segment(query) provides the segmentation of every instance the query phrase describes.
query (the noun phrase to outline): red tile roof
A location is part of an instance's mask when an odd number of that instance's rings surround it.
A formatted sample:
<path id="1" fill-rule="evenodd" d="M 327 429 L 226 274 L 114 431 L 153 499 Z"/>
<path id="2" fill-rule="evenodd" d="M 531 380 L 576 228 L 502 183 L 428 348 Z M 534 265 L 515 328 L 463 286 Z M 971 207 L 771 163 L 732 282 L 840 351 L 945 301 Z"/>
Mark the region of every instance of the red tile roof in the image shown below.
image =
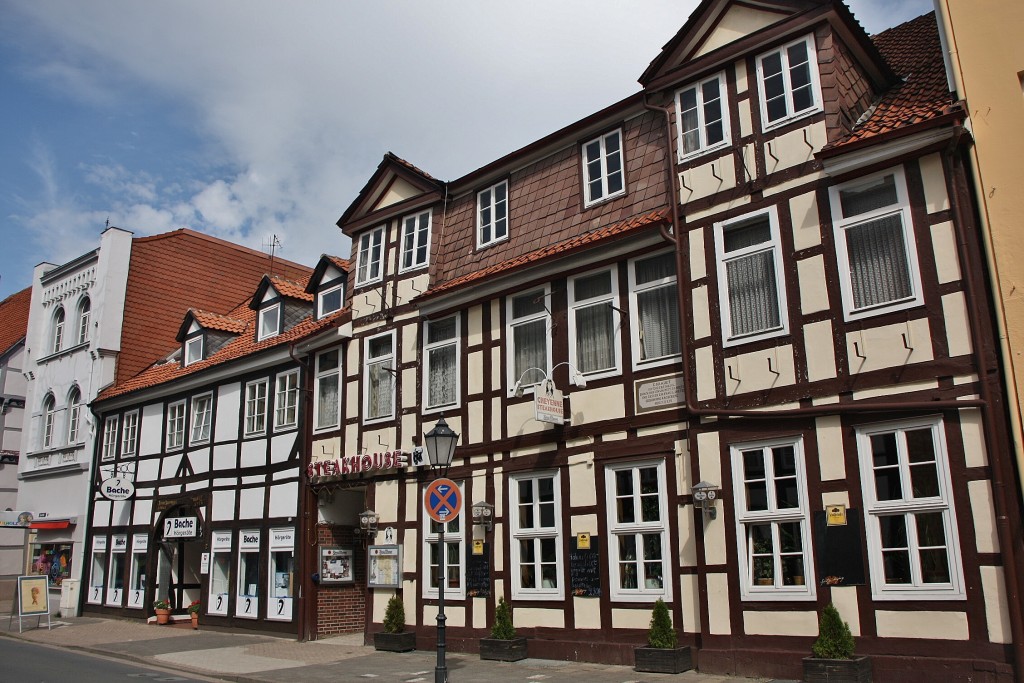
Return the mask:
<path id="1" fill-rule="evenodd" d="M 29 309 L 31 298 L 31 287 L 12 294 L 0 303 L 0 355 L 5 354 L 18 343 L 26 337 Z"/>
<path id="2" fill-rule="evenodd" d="M 116 383 L 135 375 L 156 360 L 167 356 L 177 345 L 176 337 L 188 308 L 225 312 L 249 301 L 257 284 L 264 274 L 270 273 L 295 280 L 302 280 L 312 272 L 311 268 L 223 240 L 187 229 L 182 229 L 158 235 L 133 239 L 127 286 L 121 344 L 117 365 Z"/>
<path id="3" fill-rule="evenodd" d="M 228 332 L 234 334 L 240 334 L 246 327 L 245 321 L 218 314 L 190 308 L 190 312 L 198 324 L 204 328 Z"/>
<path id="4" fill-rule="evenodd" d="M 270 280 L 273 286 L 281 296 L 300 300 L 310 302 L 314 301 L 314 296 L 305 291 L 306 282 L 308 282 L 308 277 L 303 279 L 302 284 L 277 276 L 270 276 Z"/>
<path id="5" fill-rule="evenodd" d="M 546 246 L 531 252 L 461 276 L 432 287 L 419 298 L 426 298 L 456 290 L 472 284 L 483 278 L 496 276 L 507 271 L 552 260 L 601 242 L 615 238 L 650 226 L 669 221 L 669 209 L 660 209 L 632 217 L 630 219 L 579 235 L 556 244 Z"/>
<path id="6" fill-rule="evenodd" d="M 249 308 L 247 303 L 237 307 L 226 316 L 217 316 L 222 319 L 239 321 L 243 326 L 240 334 L 210 357 L 185 367 L 177 360 L 153 365 L 135 376 L 107 388 L 97 398 L 98 402 L 174 381 L 230 362 L 298 341 L 340 324 L 350 313 L 350 308 L 345 308 L 319 320 L 311 314 L 280 335 L 257 341 L 253 333 L 257 312 Z"/>
<path id="7" fill-rule="evenodd" d="M 332 263 L 343 271 L 348 272 L 351 270 L 351 264 L 349 260 L 339 257 L 327 254 L 323 254 L 322 256 L 328 259 Z"/>
<path id="8" fill-rule="evenodd" d="M 827 146 L 823 151 L 836 153 L 858 143 L 866 143 L 882 136 L 893 136 L 912 131 L 922 124 L 943 122 L 961 111 L 961 107 L 955 103 L 948 86 L 936 21 L 934 13 L 929 13 L 873 36 L 872 40 L 884 58 L 903 81 L 884 93 L 850 134 Z"/>

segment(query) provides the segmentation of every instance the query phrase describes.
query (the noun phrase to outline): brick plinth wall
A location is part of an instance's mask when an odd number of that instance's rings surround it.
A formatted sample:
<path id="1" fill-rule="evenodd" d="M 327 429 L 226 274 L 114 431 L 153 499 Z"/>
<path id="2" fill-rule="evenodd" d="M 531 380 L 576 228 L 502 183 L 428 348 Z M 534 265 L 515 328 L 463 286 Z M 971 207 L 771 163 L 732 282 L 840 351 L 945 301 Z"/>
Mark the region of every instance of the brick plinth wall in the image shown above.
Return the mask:
<path id="1" fill-rule="evenodd" d="M 360 541 L 356 539 L 351 526 L 317 526 L 317 545 L 337 546 L 354 549 L 353 559 L 355 580 L 354 584 L 332 585 L 320 585 L 316 587 L 317 622 L 317 637 L 346 633 L 361 632 L 365 629 L 366 592 L 366 562 L 365 549 Z"/>

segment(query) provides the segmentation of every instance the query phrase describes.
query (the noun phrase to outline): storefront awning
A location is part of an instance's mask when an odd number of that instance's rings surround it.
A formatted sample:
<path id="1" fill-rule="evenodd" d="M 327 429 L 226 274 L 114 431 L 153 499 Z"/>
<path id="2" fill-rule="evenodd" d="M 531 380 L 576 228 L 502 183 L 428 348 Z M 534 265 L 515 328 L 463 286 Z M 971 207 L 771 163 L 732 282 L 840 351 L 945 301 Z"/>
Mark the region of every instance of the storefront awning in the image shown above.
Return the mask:
<path id="1" fill-rule="evenodd" d="M 35 530 L 55 530 L 66 529 L 75 524 L 76 524 L 76 518 L 66 518 L 64 519 L 42 519 L 33 520 L 28 527 Z"/>

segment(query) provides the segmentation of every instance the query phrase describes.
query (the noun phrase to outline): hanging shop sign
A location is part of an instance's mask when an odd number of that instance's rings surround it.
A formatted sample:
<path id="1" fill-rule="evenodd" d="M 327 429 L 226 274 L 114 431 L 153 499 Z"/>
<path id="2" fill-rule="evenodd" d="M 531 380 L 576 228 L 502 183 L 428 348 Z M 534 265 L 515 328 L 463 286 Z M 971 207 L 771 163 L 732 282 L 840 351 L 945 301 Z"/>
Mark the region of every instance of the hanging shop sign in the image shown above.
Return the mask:
<path id="1" fill-rule="evenodd" d="M 564 405 L 564 399 L 562 391 L 557 389 L 551 381 L 547 380 L 535 389 L 534 397 L 535 417 L 536 421 L 561 425 L 565 424 Z"/>
<path id="2" fill-rule="evenodd" d="M 164 531 L 163 535 L 164 539 L 177 538 L 195 538 L 198 533 L 198 517 L 177 517 L 175 518 L 167 518 L 164 522 Z"/>
<path id="3" fill-rule="evenodd" d="M 312 480 L 324 477 L 333 477 L 351 474 L 406 468 L 410 461 L 410 454 L 400 450 L 381 452 L 371 454 L 344 456 L 331 460 L 321 460 L 309 463 L 307 467 L 307 477 Z"/>
<path id="4" fill-rule="evenodd" d="M 109 500 L 116 501 L 124 501 L 134 496 L 135 490 L 134 484 L 129 480 L 121 478 L 111 478 L 103 481 L 100 485 L 100 493 Z"/>

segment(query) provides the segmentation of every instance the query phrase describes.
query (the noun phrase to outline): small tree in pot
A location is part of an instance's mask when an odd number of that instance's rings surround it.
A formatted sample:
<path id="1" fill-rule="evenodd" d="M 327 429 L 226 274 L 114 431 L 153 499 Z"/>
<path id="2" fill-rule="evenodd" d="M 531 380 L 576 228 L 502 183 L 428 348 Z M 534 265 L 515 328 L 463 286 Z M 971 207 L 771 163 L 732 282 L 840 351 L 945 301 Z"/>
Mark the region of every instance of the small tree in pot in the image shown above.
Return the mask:
<path id="1" fill-rule="evenodd" d="M 376 650 L 395 652 L 407 652 L 415 649 L 416 641 L 415 631 L 405 631 L 405 617 L 404 604 L 401 598 L 396 594 L 391 597 L 388 602 L 383 623 L 384 631 L 374 633 L 374 646 Z"/>
<path id="2" fill-rule="evenodd" d="M 803 658 L 804 683 L 871 683 L 871 660 L 867 656 L 854 657 L 854 638 L 847 623 L 842 619 L 834 605 L 830 603 L 823 609 L 819 622 L 819 636 L 812 645 L 812 657 Z"/>
<path id="3" fill-rule="evenodd" d="M 648 636 L 648 647 L 635 648 L 635 670 L 643 672 L 666 673 L 681 673 L 692 668 L 692 654 L 689 646 L 679 647 L 676 633 L 672 625 L 671 617 L 667 605 L 659 598 L 656 602 L 652 614 Z"/>
<path id="4" fill-rule="evenodd" d="M 517 637 L 512 618 L 511 608 L 504 598 L 500 598 L 496 609 L 494 622 L 491 628 L 491 638 L 480 639 L 480 659 L 502 661 L 517 661 L 527 658 L 527 639 L 523 637 Z"/>

